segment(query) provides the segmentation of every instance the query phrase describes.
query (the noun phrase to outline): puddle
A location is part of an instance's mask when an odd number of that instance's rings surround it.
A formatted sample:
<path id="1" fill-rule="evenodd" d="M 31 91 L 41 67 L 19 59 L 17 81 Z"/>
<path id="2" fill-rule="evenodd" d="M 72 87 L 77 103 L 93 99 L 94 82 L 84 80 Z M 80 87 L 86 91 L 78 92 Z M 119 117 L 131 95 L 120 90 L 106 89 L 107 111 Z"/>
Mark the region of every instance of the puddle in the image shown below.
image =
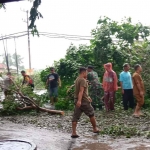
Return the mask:
<path id="1" fill-rule="evenodd" d="M 3 150 L 35 150 L 35 148 L 33 149 L 31 144 L 27 142 L 21 141 L 3 141 L 1 142 L 0 140 L 0 149 Z"/>

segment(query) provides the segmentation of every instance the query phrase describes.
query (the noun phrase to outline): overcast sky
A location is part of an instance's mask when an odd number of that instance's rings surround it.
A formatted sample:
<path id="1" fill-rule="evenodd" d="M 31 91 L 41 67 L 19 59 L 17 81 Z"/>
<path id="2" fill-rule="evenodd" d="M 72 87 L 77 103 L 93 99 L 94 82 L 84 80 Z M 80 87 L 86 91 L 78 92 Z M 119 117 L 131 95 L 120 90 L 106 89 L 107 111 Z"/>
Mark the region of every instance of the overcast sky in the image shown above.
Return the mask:
<path id="1" fill-rule="evenodd" d="M 42 14 L 44 18 L 36 21 L 37 29 L 38 27 L 39 32 L 47 32 L 54 33 L 75 35 L 90 36 L 91 30 L 95 28 L 98 20 L 100 16 L 107 16 L 112 19 L 118 21 L 125 17 L 131 17 L 135 23 L 139 21 L 146 25 L 150 25 L 150 10 L 149 8 L 150 4 L 150 0 L 42 0 L 42 4 L 40 5 L 39 10 Z M 53 39 L 41 36 L 39 37 L 31 37 L 31 48 L 32 68 L 38 69 L 42 69 L 53 64 L 54 60 L 56 61 L 65 56 L 66 50 L 69 47 L 70 43 L 74 43 L 77 47 L 80 44 L 89 44 L 89 41 L 78 41 L 63 39 Z M 6 10 L 0 9 L 0 36 L 23 31 L 26 31 L 27 27 L 26 23 L 21 20 L 26 18 L 26 13 L 21 10 L 30 10 L 32 3 L 26 1 L 22 2 L 6 3 Z M 16 39 L 17 48 L 17 52 L 24 58 L 24 64 L 27 70 L 28 68 L 28 51 L 27 36 L 19 38 Z M 14 39 L 9 39 L 11 40 L 7 40 L 8 49 L 9 53 L 14 53 Z M 3 45 L 2 41 L 0 41 L 0 55 L 4 52 Z"/>

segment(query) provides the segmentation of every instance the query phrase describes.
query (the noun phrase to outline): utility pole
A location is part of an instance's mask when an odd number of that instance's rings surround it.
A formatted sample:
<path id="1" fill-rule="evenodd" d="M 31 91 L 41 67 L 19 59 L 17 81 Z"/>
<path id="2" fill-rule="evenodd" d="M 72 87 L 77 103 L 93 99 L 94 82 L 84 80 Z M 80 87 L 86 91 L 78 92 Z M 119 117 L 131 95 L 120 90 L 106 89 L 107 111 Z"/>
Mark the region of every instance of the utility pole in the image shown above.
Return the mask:
<path id="1" fill-rule="evenodd" d="M 15 49 L 15 59 L 17 71 L 17 74 L 19 74 L 18 67 L 18 60 L 16 47 L 16 41 L 14 37 Z"/>
<path id="2" fill-rule="evenodd" d="M 4 42 L 3 35 L 2 37 L 3 43 L 5 55 L 6 62 L 8 73 L 10 71 L 9 66 L 8 57 L 8 53 L 6 51 Z"/>
<path id="3" fill-rule="evenodd" d="M 30 45 L 30 36 L 29 27 L 29 23 L 28 10 L 27 11 L 23 10 L 22 11 L 26 13 L 27 17 L 27 19 L 26 20 L 22 19 L 26 24 L 27 22 L 27 29 L 28 43 L 28 50 L 29 64 L 29 69 L 30 71 L 32 67 L 31 66 L 31 58 Z"/>
<path id="4" fill-rule="evenodd" d="M 28 10 L 26 11 L 27 15 L 27 26 L 28 40 L 28 46 L 29 60 L 29 68 L 31 71 L 31 59 L 30 46 L 30 40 L 29 27 L 29 23 L 28 18 L 29 20 L 28 14 Z"/>

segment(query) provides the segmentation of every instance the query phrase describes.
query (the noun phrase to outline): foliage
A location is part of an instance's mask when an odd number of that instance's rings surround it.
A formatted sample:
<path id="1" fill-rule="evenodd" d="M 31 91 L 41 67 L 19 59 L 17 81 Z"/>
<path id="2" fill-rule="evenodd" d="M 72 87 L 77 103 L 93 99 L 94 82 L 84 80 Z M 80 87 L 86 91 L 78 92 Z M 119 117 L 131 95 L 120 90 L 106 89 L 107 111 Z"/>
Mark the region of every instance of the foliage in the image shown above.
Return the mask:
<path id="1" fill-rule="evenodd" d="M 30 21 L 29 29 L 32 29 L 32 34 L 34 35 L 35 34 L 39 35 L 38 32 L 37 28 L 35 24 L 36 19 L 43 18 L 42 14 L 38 11 L 38 8 L 41 3 L 41 0 L 34 0 L 33 3 L 33 5 L 30 11 L 30 15 L 29 19 L 31 22 Z"/>
<path id="2" fill-rule="evenodd" d="M 141 24 L 142 23 L 133 24 L 131 18 L 124 18 L 121 22 L 117 22 L 107 17 L 101 17 L 98 21 L 96 29 L 93 29 L 91 35 L 92 33 L 93 38 L 91 42 L 90 46 L 85 45 L 81 45 L 77 47 L 72 44 L 69 47 L 66 52 L 66 56 L 58 61 L 54 63 L 56 69 L 58 73 L 61 77 L 62 83 L 64 90 L 60 89 L 60 97 L 66 98 L 67 87 L 73 85 L 76 78 L 78 74 L 78 68 L 81 66 L 85 66 L 90 65 L 94 66 L 94 69 L 102 80 L 103 72 L 104 74 L 103 64 L 110 62 L 113 64 L 113 70 L 117 73 L 118 77 L 121 71 L 122 71 L 122 67 L 124 63 L 129 63 L 131 67 L 131 75 L 134 71 L 133 66 L 136 64 L 141 64 L 143 68 L 143 72 L 142 76 L 145 82 L 146 94 L 145 107 L 150 106 L 150 100 L 149 102 L 150 92 L 150 88 L 149 84 L 150 76 L 149 77 L 150 71 L 149 67 L 150 65 L 149 57 L 150 55 L 150 47 L 149 42 L 147 38 L 150 34 L 150 28 Z M 45 83 L 46 75 L 49 72 L 49 68 L 44 69 L 41 74 L 41 78 Z M 117 103 L 119 104 L 122 98 L 121 92 L 117 90 Z M 73 99 L 73 92 L 68 93 L 68 97 L 70 100 Z"/>
<path id="3" fill-rule="evenodd" d="M 102 132 L 101 133 L 101 134 L 105 134 L 113 136 L 121 136 L 122 135 L 128 137 L 126 138 L 130 138 L 132 136 L 136 136 L 137 134 L 137 129 L 134 127 L 128 127 L 124 125 L 115 125 L 117 126 L 112 126 L 104 128 Z"/>
<path id="4" fill-rule="evenodd" d="M 4 3 L 0 3 L 0 10 L 1 8 L 5 9 L 5 4 Z"/>
<path id="5" fill-rule="evenodd" d="M 47 67 L 47 68 L 41 71 L 40 74 L 41 81 L 45 84 L 46 84 L 47 77 L 50 73 L 50 67 Z"/>
<path id="6" fill-rule="evenodd" d="M 39 71 L 35 71 L 33 75 L 31 76 L 34 82 L 34 85 L 36 90 L 40 89 L 44 89 L 45 85 L 41 80 L 41 76 L 40 78 L 41 72 Z"/>
<path id="7" fill-rule="evenodd" d="M 131 20 L 131 18 L 126 18 L 120 23 L 114 21 L 107 17 L 103 17 L 105 18 L 100 18 L 98 21 L 98 25 L 96 29 L 92 30 L 92 36 L 95 38 L 91 40 L 91 47 L 94 51 L 95 60 L 98 65 L 99 63 L 99 67 L 103 65 L 104 63 L 111 62 L 113 63 L 114 70 L 118 73 L 122 68 L 123 63 L 127 62 L 130 63 L 134 62 L 134 56 L 135 50 L 134 52 L 132 51 L 135 40 L 137 40 L 141 39 L 146 40 L 150 33 L 150 28 L 146 26 L 144 26 L 140 23 L 138 23 L 134 25 Z"/>
<path id="8" fill-rule="evenodd" d="M 61 61 L 55 62 L 55 66 L 57 70 L 58 74 L 60 74 L 62 81 L 66 83 L 67 84 L 73 84 L 78 74 L 78 68 L 82 66 L 88 67 L 86 66 L 90 65 L 94 63 L 94 60 L 93 53 L 89 46 L 85 45 L 80 45 L 78 48 L 72 44 L 71 44 L 67 50 L 67 51 L 66 55 L 64 59 L 60 59 L 60 60 Z"/>
<path id="9" fill-rule="evenodd" d="M 61 99 L 55 104 L 55 108 L 59 110 L 73 110 L 74 105 L 73 104 L 69 99 Z"/>
<path id="10" fill-rule="evenodd" d="M 41 0 L 30 0 L 28 1 L 33 1 L 33 5 L 31 9 L 30 10 L 30 15 L 29 20 L 31 21 L 29 27 L 29 29 L 32 29 L 31 33 L 33 34 L 33 37 L 36 33 L 39 37 L 39 34 L 37 28 L 35 24 L 36 19 L 43 18 L 42 14 L 38 11 L 38 8 L 41 3 Z M 5 9 L 6 8 L 4 3 L 0 3 L 0 9 L 3 8 Z"/>
<path id="11" fill-rule="evenodd" d="M 6 99 L 6 100 L 2 102 L 3 106 L 3 108 L 4 109 L 0 110 L 1 115 L 14 115 L 18 113 L 17 109 L 16 108 L 18 107 L 18 103 L 15 102 L 11 99 Z"/>

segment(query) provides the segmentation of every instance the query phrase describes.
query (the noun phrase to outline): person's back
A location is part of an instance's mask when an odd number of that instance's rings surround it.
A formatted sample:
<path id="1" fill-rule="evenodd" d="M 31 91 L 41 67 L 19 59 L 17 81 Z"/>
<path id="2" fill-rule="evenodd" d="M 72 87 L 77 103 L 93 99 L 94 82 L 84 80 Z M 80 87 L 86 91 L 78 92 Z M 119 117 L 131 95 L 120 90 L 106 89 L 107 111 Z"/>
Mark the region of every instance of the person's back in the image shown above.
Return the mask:
<path id="1" fill-rule="evenodd" d="M 87 101 L 88 101 L 88 85 L 87 81 L 83 78 L 78 77 L 75 82 L 75 103 L 78 98 L 78 96 L 80 89 L 80 87 L 83 86 L 84 88 L 82 99 L 82 100 Z"/>
<path id="2" fill-rule="evenodd" d="M 89 72 L 87 77 L 90 83 L 93 84 L 100 84 L 97 72 L 93 71 Z"/>

